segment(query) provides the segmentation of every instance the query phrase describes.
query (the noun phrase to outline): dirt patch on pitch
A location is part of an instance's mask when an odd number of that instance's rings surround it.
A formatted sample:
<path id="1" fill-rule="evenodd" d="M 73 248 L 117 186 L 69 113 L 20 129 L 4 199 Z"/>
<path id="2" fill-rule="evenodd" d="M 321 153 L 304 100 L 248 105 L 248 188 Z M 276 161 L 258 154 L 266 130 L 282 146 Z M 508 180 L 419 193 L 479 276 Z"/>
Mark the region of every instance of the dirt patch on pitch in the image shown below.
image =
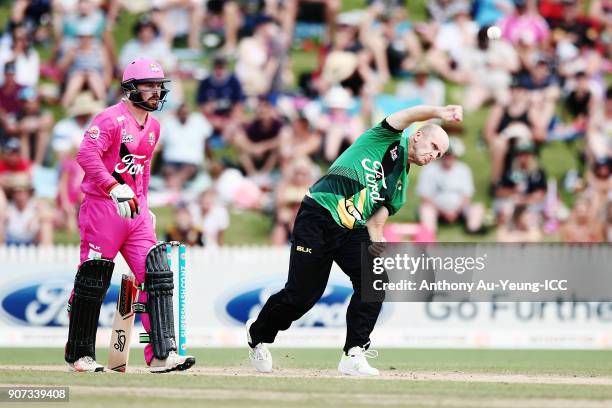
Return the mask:
<path id="1" fill-rule="evenodd" d="M 487 383 L 527 384 L 585 385 L 612 385 L 612 377 L 559 376 L 555 375 L 513 374 L 478 373 L 455 371 L 443 371 L 437 372 L 425 371 L 382 370 L 380 377 L 367 377 L 368 380 L 428 381 L 441 381 Z M 172 372 L 164 375 L 189 375 L 235 377 L 250 377 L 254 376 L 288 378 L 331 378 L 356 379 L 356 377 L 344 376 L 333 370 L 286 368 L 275 368 L 274 372 L 265 374 L 256 373 L 251 367 L 196 367 L 184 372 Z M 0 365 L 0 370 L 68 372 L 68 369 L 63 365 Z M 137 366 L 128 368 L 128 373 L 135 374 L 149 374 L 146 368 Z M 110 371 L 105 371 L 110 375 L 119 375 L 121 374 Z"/>

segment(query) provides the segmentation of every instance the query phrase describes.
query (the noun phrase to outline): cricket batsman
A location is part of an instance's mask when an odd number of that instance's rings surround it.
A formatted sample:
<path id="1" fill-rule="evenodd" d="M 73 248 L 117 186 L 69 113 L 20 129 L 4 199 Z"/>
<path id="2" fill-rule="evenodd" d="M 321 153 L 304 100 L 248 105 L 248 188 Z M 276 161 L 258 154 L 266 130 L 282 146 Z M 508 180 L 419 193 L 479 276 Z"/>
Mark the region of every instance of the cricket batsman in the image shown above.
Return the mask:
<path id="1" fill-rule="evenodd" d="M 408 171 L 411 164 L 425 165 L 443 156 L 448 149 L 449 141 L 446 132 L 436 124 L 426 123 L 408 136 L 403 136 L 403 131 L 413 123 L 435 119 L 459 122 L 463 116 L 462 107 L 449 105 L 445 107 L 419 106 L 402 110 L 391 115 L 359 137 L 331 166 L 327 173 L 310 188 L 302 203 L 295 220 L 287 281 L 283 289 L 269 298 L 256 318 L 246 322 L 247 340 L 250 347 L 249 355 L 252 364 L 258 372 L 272 372 L 272 356 L 264 343 L 272 343 L 280 330 L 284 330 L 310 310 L 323 294 L 334 260 L 351 280 L 354 290 L 346 315 L 347 334 L 338 369 L 341 373 L 354 376 L 376 376 L 380 372 L 369 365 L 365 357 L 375 357 L 377 353 L 369 349 L 370 337 L 382 306 L 382 299 L 378 302 L 362 302 L 361 297 L 361 245 L 365 242 L 371 255 L 380 256 L 384 249 L 383 228 L 388 217 L 396 213 L 405 202 L 408 183 Z"/>
<path id="2" fill-rule="evenodd" d="M 131 62 L 124 71 L 121 84 L 123 98 L 119 103 L 106 109 L 95 117 L 85 134 L 76 158 L 85 173 L 81 188 L 84 193 L 84 200 L 79 212 L 80 244 L 80 264 L 75 279 L 74 289 L 69 303 L 70 317 L 68 338 L 65 349 L 65 360 L 71 370 L 81 372 L 104 371 L 104 367 L 95 361 L 95 342 L 100 309 L 111 280 L 115 256 L 120 251 L 133 273 L 138 284 L 145 284 L 137 300 L 146 306 L 146 313 L 141 314 L 143 326 L 149 335 L 150 343 L 145 346 L 144 355 L 151 372 L 165 372 L 188 369 L 196 363 L 192 356 L 179 356 L 176 351 L 173 315 L 173 277 L 167 261 L 165 243 L 157 243 L 154 228 L 154 215 L 148 210 L 147 197 L 152 155 L 160 133 L 160 124 L 150 113 L 162 108 L 168 92 L 164 84 L 168 82 L 159 63 L 150 59 L 142 58 Z"/>

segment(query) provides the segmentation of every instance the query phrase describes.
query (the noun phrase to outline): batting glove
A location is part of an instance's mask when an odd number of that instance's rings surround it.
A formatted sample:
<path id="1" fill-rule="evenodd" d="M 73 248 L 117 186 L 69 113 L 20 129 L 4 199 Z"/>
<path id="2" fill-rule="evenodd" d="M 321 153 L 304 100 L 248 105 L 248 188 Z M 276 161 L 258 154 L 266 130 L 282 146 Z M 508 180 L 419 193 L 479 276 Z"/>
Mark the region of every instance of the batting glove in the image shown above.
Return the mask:
<path id="1" fill-rule="evenodd" d="M 121 184 L 117 183 L 110 189 L 109 194 L 117 206 L 117 212 L 121 217 L 133 219 L 138 215 L 140 211 L 138 201 L 132 189 L 126 184 Z"/>

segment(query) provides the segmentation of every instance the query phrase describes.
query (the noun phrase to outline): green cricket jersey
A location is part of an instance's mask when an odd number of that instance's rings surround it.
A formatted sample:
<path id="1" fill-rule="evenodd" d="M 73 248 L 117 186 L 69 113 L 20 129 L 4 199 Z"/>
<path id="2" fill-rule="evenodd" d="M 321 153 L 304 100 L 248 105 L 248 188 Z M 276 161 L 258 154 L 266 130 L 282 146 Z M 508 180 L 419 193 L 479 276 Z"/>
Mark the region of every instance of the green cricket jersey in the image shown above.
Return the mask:
<path id="1" fill-rule="evenodd" d="M 387 207 L 391 216 L 397 212 L 405 202 L 408 183 L 407 173 L 408 137 L 402 136 L 402 132 L 394 129 L 384 120 L 361 135 L 356 142 L 338 157 L 325 175 L 310 188 L 309 195 L 318 203 L 327 209 L 339 225 L 348 228 L 363 228 L 368 218 L 383 206 Z"/>

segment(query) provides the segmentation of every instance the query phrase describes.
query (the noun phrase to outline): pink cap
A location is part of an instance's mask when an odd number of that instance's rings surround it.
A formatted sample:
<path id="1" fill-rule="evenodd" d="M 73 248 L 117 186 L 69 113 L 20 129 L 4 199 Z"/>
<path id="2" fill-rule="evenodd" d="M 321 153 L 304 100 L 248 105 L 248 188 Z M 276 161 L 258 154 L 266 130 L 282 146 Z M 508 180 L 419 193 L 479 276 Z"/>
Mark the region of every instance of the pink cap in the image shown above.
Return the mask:
<path id="1" fill-rule="evenodd" d="M 122 82 L 125 82 L 131 80 L 165 80 L 165 76 L 161 65 L 153 59 L 145 58 L 139 58 L 128 64 L 123 73 Z"/>

